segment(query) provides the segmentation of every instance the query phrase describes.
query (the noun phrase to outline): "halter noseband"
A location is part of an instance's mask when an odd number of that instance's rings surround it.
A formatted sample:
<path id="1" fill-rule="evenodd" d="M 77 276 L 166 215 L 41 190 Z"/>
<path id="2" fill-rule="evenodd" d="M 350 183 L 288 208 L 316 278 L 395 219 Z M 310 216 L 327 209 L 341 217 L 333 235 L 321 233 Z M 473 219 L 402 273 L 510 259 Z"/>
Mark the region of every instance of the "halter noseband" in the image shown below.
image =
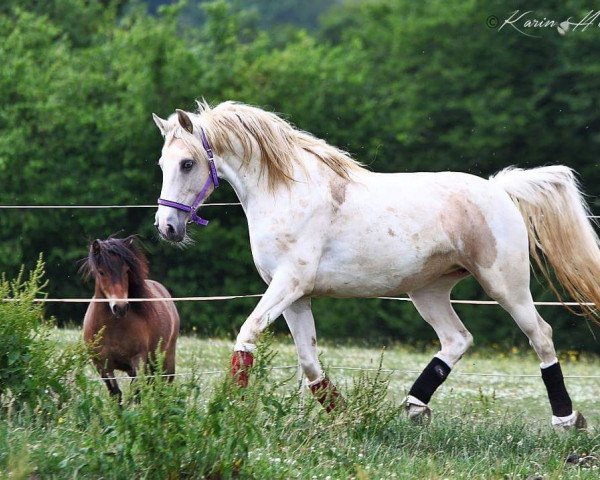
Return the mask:
<path id="1" fill-rule="evenodd" d="M 214 164 L 214 159 L 213 152 L 203 129 L 200 128 L 202 144 L 207 154 L 209 167 L 210 170 L 209 175 L 202 189 L 195 199 L 191 206 L 161 198 L 157 200 L 158 205 L 161 205 L 173 208 L 186 212 L 191 212 L 191 216 L 190 220 L 200 226 L 206 226 L 209 222 L 197 215 L 196 210 L 199 206 L 201 202 L 205 199 L 205 194 L 212 183 L 215 189 L 219 187 L 219 182 L 215 165 Z"/>

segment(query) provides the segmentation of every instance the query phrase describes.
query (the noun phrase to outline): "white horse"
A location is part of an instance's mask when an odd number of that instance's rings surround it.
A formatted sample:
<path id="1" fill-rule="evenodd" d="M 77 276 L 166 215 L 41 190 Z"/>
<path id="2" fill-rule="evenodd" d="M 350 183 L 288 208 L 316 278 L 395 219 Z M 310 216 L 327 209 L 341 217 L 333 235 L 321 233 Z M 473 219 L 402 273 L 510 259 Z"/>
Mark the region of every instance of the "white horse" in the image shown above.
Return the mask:
<path id="1" fill-rule="evenodd" d="M 318 360 L 311 297 L 378 297 L 408 293 L 422 317 L 434 328 L 442 347 L 414 384 L 406 400 L 407 413 L 415 420 L 427 420 L 431 413 L 426 403 L 472 343 L 472 338 L 450 303 L 450 292 L 459 281 L 471 275 L 509 313 L 528 338 L 541 361 L 541 369 L 552 409 L 552 425 L 584 428 L 585 420 L 571 405 L 551 337 L 552 330 L 535 309 L 530 290 L 530 254 L 546 274 L 546 260 L 565 289 L 592 316 L 600 302 L 600 242 L 587 216 L 588 210 L 572 170 L 562 165 L 528 169 L 507 168 L 488 180 L 458 172 L 382 174 L 366 170 L 348 154 L 294 127 L 274 114 L 245 104 L 226 102 L 212 108 L 201 102 L 197 114 L 178 111 L 166 120 L 153 116 L 165 140 L 159 164 L 164 176 L 155 225 L 164 239 L 185 243 L 187 221 L 204 222 L 194 212 L 218 184 L 217 175 L 232 184 L 247 217 L 253 260 L 268 289 L 239 331 L 232 359 L 233 372 L 239 384 L 245 386 L 254 348 L 261 333 L 283 313 L 297 346 L 299 361 L 313 392 L 329 411 L 341 400 L 333 384 L 326 378 Z"/>

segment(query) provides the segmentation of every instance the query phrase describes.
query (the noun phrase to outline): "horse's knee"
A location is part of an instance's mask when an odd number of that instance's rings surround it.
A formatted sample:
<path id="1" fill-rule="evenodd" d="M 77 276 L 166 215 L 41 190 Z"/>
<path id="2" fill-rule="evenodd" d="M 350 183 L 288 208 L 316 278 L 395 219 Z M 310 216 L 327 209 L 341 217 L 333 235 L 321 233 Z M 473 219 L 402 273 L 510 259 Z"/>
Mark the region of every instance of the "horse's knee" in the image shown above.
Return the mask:
<path id="1" fill-rule="evenodd" d="M 246 321 L 242 326 L 237 336 L 236 343 L 236 350 L 244 350 L 247 348 L 237 348 L 237 345 L 250 345 L 254 346 L 257 342 L 260 332 L 256 321 Z"/>

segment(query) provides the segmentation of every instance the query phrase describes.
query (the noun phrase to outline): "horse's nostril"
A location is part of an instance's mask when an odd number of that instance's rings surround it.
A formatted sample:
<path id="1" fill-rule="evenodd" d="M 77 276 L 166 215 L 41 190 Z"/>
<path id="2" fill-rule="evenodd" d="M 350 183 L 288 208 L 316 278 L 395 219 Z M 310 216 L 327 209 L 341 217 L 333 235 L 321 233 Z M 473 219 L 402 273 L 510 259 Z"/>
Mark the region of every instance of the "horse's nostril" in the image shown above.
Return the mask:
<path id="1" fill-rule="evenodd" d="M 173 235 L 175 232 L 175 230 L 172 224 L 167 224 L 167 232 L 169 235 Z"/>
<path id="2" fill-rule="evenodd" d="M 113 314 L 114 315 L 118 318 L 120 318 L 124 316 L 128 313 L 129 309 L 129 304 L 128 303 L 121 305 L 117 305 L 111 306 L 111 310 Z"/>

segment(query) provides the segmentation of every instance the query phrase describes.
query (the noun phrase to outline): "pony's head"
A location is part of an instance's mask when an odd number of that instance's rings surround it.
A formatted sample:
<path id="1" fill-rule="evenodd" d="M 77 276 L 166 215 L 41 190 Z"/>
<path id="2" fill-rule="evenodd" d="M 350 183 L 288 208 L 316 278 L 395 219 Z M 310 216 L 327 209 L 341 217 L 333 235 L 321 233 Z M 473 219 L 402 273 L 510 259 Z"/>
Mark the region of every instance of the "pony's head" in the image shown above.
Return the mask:
<path id="1" fill-rule="evenodd" d="M 165 139 L 159 163 L 163 176 L 159 205 L 155 219 L 155 226 L 163 239 L 175 242 L 185 242 L 188 238 L 186 234 L 186 225 L 190 218 L 202 221 L 196 214 L 195 210 L 212 192 L 217 185 L 216 172 L 210 169 L 207 147 L 209 143 L 205 133 L 199 125 L 196 116 L 178 110 L 165 121 L 153 113 L 154 120 Z M 203 138 L 207 145 L 202 143 Z"/>
<path id="2" fill-rule="evenodd" d="M 134 244 L 135 237 L 131 236 L 124 239 L 112 238 L 105 240 L 94 240 L 89 248 L 88 256 L 82 266 L 82 272 L 85 276 L 94 277 L 96 284 L 96 294 L 109 300 L 109 307 L 113 315 L 119 318 L 124 316 L 129 310 L 128 297 L 139 298 L 145 297 L 145 280 L 148 274 L 148 264 L 144 255 Z"/>

